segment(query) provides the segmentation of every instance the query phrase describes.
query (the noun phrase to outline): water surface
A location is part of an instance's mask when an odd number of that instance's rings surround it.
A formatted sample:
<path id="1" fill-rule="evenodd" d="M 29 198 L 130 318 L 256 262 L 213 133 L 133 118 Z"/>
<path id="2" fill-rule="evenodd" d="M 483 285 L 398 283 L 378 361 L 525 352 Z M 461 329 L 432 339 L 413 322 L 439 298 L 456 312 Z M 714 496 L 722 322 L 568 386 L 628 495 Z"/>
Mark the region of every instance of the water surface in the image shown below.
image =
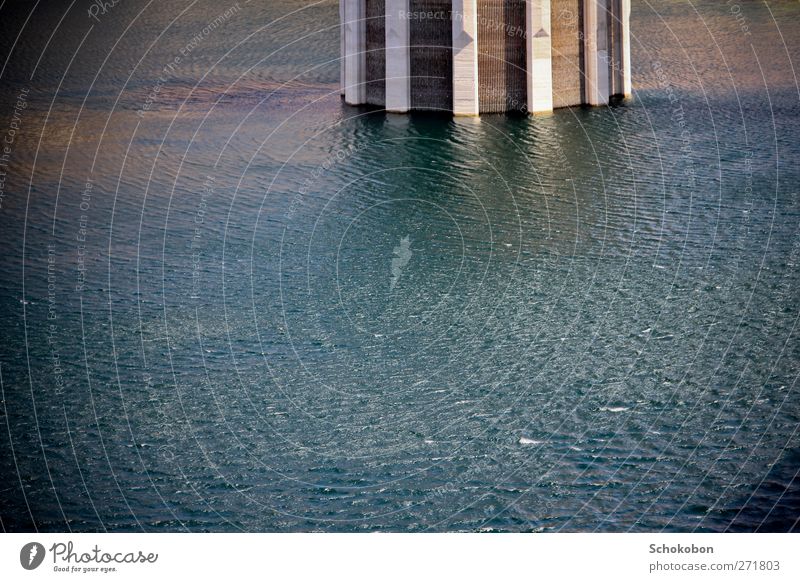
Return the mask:
<path id="1" fill-rule="evenodd" d="M 185 2 L 122 2 L 93 21 L 84 8 L 37 4 L 27 24 L 29 5 L 0 8 L 4 61 L 0 133 L 18 116 L 0 214 L 4 248 L 0 284 L 1 451 L 0 518 L 4 530 L 145 531 L 786 531 L 797 527 L 800 487 L 798 307 L 800 128 L 794 63 L 800 53 L 797 2 L 742 3 L 740 14 L 721 2 L 632 2 L 634 97 L 610 107 L 566 109 L 533 118 L 491 115 L 472 121 L 424 114 L 403 116 L 343 105 L 339 95 L 337 4 L 288 1 Z M 230 7 L 230 16 L 213 29 L 206 28 Z"/>

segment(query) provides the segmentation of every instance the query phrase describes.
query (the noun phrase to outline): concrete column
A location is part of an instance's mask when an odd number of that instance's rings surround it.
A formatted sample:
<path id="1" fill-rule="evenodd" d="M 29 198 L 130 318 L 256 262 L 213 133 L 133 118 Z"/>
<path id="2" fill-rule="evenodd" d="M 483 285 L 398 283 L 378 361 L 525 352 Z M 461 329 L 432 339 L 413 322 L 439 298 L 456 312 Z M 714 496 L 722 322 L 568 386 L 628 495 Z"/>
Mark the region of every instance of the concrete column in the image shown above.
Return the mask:
<path id="1" fill-rule="evenodd" d="M 532 113 L 552 111 L 553 107 L 552 61 L 551 48 L 551 11 L 550 0 L 526 0 L 526 34 L 527 42 L 526 49 L 527 103 L 528 111 Z"/>
<path id="2" fill-rule="evenodd" d="M 452 0 L 453 71 L 453 114 L 458 115 L 479 115 L 478 78 L 477 6 L 477 0 Z"/>
<path id="3" fill-rule="evenodd" d="M 409 9 L 409 0 L 385 0 L 385 7 L 386 19 L 385 23 L 386 39 L 385 43 L 386 73 L 385 87 L 386 91 L 386 100 L 385 107 L 387 111 L 396 112 L 406 112 L 410 110 L 411 103 L 410 94 L 410 54 L 409 45 L 410 21 L 408 17 Z"/>
<path id="4" fill-rule="evenodd" d="M 626 97 L 632 95 L 631 72 L 630 43 L 630 11 L 631 9 L 630 0 L 621 0 L 621 40 L 622 48 L 621 52 L 622 60 L 621 64 L 623 85 L 623 93 Z"/>
<path id="5" fill-rule="evenodd" d="M 586 87 L 585 101 L 591 105 L 602 105 L 608 103 L 609 95 L 609 82 L 610 64 L 608 51 L 607 0 L 584 0 L 584 44 Z"/>
<path id="6" fill-rule="evenodd" d="M 340 0 L 344 3 L 345 32 L 345 100 L 348 104 L 357 105 L 365 103 L 366 97 L 366 0 Z"/>
<path id="7" fill-rule="evenodd" d="M 345 19 L 345 15 L 344 0 L 339 0 L 340 39 L 340 93 L 343 97 L 345 94 Z"/>

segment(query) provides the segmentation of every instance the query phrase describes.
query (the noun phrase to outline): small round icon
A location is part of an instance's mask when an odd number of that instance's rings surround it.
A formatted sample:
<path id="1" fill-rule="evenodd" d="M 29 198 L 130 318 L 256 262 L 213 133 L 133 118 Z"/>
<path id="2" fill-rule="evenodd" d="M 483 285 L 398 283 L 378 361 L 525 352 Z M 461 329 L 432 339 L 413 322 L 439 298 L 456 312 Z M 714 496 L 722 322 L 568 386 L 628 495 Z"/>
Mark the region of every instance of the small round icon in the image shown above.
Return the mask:
<path id="1" fill-rule="evenodd" d="M 30 542 L 23 546 L 20 552 L 20 562 L 23 568 L 27 570 L 33 570 L 40 566 L 45 557 L 45 549 L 43 545 L 37 542 Z"/>

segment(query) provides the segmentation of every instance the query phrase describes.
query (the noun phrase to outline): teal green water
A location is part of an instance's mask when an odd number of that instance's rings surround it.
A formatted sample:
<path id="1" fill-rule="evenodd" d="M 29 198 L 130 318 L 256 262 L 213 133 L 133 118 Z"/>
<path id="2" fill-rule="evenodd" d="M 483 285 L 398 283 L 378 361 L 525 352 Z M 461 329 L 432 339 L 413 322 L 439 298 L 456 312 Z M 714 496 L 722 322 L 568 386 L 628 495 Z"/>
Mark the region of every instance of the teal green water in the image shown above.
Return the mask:
<path id="1" fill-rule="evenodd" d="M 337 7 L 335 3 L 259 2 L 239 3 L 217 28 L 203 30 L 229 6 L 210 2 L 121 2 L 93 21 L 84 9 L 38 5 L 26 25 L 28 5 L 0 7 L 3 60 L 0 135 L 15 126 L 0 212 L 3 245 L 0 308 L 2 390 L 0 412 L 0 518 L 4 531 L 149 531 L 786 531 L 797 528 L 800 500 L 798 295 L 800 123 L 794 64 L 800 51 L 798 3 L 633 2 L 634 98 L 607 108 L 569 109 L 531 118 L 491 115 L 473 121 L 428 115 L 399 116 L 343 105 L 339 96 Z"/>

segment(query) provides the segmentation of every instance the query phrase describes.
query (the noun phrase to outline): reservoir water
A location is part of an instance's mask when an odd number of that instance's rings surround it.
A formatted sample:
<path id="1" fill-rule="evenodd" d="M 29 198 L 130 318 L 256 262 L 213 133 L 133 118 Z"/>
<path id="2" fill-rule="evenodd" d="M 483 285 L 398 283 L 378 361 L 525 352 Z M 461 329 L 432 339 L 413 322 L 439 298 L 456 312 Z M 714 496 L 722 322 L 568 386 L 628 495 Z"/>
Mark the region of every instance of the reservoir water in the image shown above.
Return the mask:
<path id="1" fill-rule="evenodd" d="M 397 115 L 344 105 L 339 94 L 338 4 L 289 0 L 142 2 L 111 3 L 103 12 L 57 3 L 1 7 L 0 139 L 7 139 L 0 211 L 0 375 L 0 522 L 6 531 L 781 531 L 797 529 L 800 504 L 800 346 L 798 339 L 800 240 L 800 94 L 795 72 L 800 49 L 798 2 L 632 1 L 633 98 L 608 107 L 563 109 L 544 116 L 487 115 L 473 120 L 430 114 Z"/>

